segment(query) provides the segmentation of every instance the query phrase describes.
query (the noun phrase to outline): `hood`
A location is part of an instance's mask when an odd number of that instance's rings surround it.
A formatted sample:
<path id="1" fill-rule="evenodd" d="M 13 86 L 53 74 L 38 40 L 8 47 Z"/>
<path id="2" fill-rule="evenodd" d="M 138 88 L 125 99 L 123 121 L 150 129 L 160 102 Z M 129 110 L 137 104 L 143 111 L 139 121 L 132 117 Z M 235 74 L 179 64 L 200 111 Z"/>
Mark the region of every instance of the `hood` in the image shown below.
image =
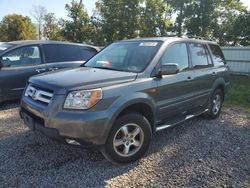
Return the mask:
<path id="1" fill-rule="evenodd" d="M 125 72 L 111 70 L 86 67 L 81 67 L 79 68 L 62 70 L 46 73 L 31 77 L 29 81 L 35 85 L 51 90 L 53 90 L 55 94 L 65 94 L 69 91 L 67 90 L 87 89 L 103 87 L 116 84 L 133 81 L 136 79 L 137 73 Z"/>

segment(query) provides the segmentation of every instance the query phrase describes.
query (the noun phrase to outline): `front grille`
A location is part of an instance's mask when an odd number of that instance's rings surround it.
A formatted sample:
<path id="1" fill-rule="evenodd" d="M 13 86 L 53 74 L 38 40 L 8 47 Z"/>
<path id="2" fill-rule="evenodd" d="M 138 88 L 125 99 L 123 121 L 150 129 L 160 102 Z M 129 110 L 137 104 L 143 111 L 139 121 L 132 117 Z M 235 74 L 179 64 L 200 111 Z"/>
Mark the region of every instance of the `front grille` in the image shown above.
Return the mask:
<path id="1" fill-rule="evenodd" d="M 53 96 L 53 92 L 47 91 L 44 90 L 30 84 L 29 84 L 25 92 L 25 96 L 28 97 L 30 97 L 32 100 L 43 103 L 48 105 L 50 102 Z"/>

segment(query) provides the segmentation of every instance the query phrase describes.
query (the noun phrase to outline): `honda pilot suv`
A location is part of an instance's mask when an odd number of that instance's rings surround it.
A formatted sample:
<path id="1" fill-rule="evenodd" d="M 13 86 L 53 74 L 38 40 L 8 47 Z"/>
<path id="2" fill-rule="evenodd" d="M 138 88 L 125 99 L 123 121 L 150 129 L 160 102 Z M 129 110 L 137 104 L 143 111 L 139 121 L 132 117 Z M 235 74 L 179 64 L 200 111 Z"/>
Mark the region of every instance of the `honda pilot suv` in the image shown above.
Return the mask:
<path id="1" fill-rule="evenodd" d="M 228 90 L 229 82 L 228 68 L 220 47 L 214 42 L 196 39 L 172 37 L 174 38 L 151 38 L 127 40 L 113 43 L 104 49 L 79 68 L 64 71 L 60 70 L 31 77 L 28 82 L 21 101 L 20 113 L 22 118 L 29 128 L 40 132 L 49 137 L 68 144 L 83 146 L 97 146 L 108 160 L 117 164 L 132 162 L 140 158 L 148 149 L 153 133 L 170 127 L 193 117 L 201 115 L 206 118 L 213 119 L 218 117 L 220 113 L 225 94 Z"/>

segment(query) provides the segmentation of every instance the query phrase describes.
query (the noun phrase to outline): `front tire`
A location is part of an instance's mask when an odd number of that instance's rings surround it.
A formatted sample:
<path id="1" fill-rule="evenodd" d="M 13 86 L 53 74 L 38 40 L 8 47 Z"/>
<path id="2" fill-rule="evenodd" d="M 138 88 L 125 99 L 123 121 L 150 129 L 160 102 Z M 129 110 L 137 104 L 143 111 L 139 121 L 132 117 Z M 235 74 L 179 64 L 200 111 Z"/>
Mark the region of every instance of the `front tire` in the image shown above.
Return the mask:
<path id="1" fill-rule="evenodd" d="M 147 150 L 151 141 L 152 133 L 151 127 L 147 119 L 142 115 L 136 112 L 130 112 L 119 117 L 116 121 L 110 133 L 107 141 L 105 145 L 101 151 L 105 157 L 107 159 L 114 164 L 123 164 L 133 162 L 139 159 Z"/>
<path id="2" fill-rule="evenodd" d="M 220 114 L 224 98 L 223 92 L 219 89 L 216 89 L 213 94 L 210 100 L 208 107 L 208 113 L 207 111 L 204 115 L 204 117 L 207 119 L 214 119 L 218 118 L 218 117 Z"/>

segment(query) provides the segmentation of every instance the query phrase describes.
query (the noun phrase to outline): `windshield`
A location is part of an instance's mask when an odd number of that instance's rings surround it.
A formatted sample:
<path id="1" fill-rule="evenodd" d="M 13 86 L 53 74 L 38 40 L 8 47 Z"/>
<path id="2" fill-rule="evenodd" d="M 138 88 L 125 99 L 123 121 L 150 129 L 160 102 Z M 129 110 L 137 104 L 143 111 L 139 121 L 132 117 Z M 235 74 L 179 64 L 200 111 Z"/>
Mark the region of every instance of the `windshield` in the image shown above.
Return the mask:
<path id="1" fill-rule="evenodd" d="M 115 70 L 120 71 L 133 72 L 137 72 L 135 73 L 141 72 L 145 69 L 152 59 L 158 50 L 162 43 L 160 42 L 141 42 L 135 41 L 137 42 L 124 42 L 114 43 L 104 49 L 86 63 L 84 66 L 98 68 Z"/>
<path id="2" fill-rule="evenodd" d="M 1 43 L 0 41 L 0 53 L 14 46 L 14 45 L 6 43 Z"/>

